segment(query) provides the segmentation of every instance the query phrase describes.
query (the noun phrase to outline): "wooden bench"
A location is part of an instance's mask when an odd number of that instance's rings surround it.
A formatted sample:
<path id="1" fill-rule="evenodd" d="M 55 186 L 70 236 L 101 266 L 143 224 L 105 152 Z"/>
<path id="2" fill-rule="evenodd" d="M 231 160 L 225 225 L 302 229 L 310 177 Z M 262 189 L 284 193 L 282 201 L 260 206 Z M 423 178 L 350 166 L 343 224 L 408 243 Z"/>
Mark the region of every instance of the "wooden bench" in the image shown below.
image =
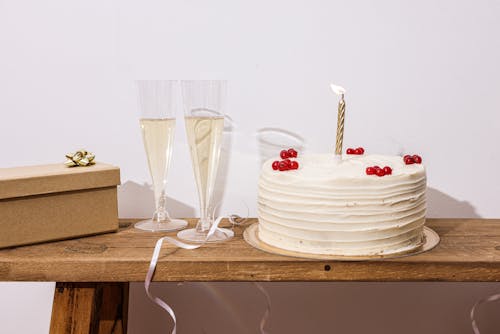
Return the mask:
<path id="1" fill-rule="evenodd" d="M 381 281 L 457 281 L 500 282 L 500 220 L 486 219 L 428 219 L 427 225 L 440 234 L 441 242 L 437 247 L 429 252 L 413 256 L 387 260 L 363 262 L 344 262 L 300 259 L 269 254 L 249 246 L 242 238 L 243 227 L 235 227 L 235 239 L 225 243 L 207 244 L 197 250 L 185 250 L 164 244 L 153 281 Z M 52 334 L 82 333 L 91 334 L 125 333 L 127 319 L 128 283 L 144 280 L 156 240 L 166 233 L 150 233 L 132 229 L 133 218 L 120 221 L 120 232 L 71 240 L 0 250 L 0 281 L 56 281 L 56 285 L 50 330 Z"/>

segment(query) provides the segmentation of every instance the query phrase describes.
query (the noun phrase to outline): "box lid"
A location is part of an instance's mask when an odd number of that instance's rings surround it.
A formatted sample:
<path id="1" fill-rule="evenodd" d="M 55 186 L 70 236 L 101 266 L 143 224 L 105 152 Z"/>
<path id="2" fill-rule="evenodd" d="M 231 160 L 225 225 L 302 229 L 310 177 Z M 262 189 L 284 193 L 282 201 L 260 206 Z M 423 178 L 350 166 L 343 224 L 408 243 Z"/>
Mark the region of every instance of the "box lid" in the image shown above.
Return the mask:
<path id="1" fill-rule="evenodd" d="M 76 167 L 70 168 L 61 163 L 45 165 L 16 167 L 12 168 L 0 168 L 0 199 L 29 196 L 59 192 L 106 187 L 120 185 L 120 171 L 118 167 L 107 164 L 97 162 L 96 164 L 88 167 Z"/>

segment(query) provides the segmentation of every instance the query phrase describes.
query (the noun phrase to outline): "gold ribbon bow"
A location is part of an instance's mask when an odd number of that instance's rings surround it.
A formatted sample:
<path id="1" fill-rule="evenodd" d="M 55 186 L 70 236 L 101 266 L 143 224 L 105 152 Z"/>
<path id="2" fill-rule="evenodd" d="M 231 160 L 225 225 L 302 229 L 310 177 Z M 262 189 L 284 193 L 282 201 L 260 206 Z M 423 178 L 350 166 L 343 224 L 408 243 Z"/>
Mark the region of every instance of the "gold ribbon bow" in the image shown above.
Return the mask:
<path id="1" fill-rule="evenodd" d="M 94 164 L 95 164 L 95 156 L 94 154 L 83 149 L 80 150 L 74 153 L 70 153 L 65 155 L 67 159 L 65 163 L 65 165 L 69 167 L 90 166 Z"/>

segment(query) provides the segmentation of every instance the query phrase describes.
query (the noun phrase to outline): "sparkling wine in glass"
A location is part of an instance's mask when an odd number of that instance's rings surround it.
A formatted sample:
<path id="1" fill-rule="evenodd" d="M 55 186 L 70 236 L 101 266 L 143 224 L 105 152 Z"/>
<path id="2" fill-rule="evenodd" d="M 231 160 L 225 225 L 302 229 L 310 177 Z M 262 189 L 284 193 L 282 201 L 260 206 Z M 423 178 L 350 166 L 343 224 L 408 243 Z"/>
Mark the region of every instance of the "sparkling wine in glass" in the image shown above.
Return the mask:
<path id="1" fill-rule="evenodd" d="M 187 226 L 187 221 L 171 218 L 166 208 L 166 192 L 165 192 L 168 170 L 170 163 L 172 152 L 176 122 L 174 104 L 174 95 L 175 81 L 144 80 L 146 81 L 137 81 L 137 85 L 139 96 L 139 104 L 141 113 L 140 120 L 140 125 L 149 168 L 152 180 L 156 208 L 151 219 L 144 220 L 135 224 L 135 228 L 148 231 L 174 231 L 182 229 Z"/>
<path id="2" fill-rule="evenodd" d="M 181 231 L 176 235 L 181 239 L 194 242 L 215 242 L 229 240 L 234 234 L 231 230 L 220 228 L 207 240 L 207 235 L 214 221 L 214 216 L 210 213 L 213 208 L 212 197 L 214 190 L 219 163 L 224 126 L 224 118 L 223 107 L 226 85 L 225 81 L 182 81 L 182 91 L 185 113 L 185 123 L 192 164 L 198 192 L 200 211 L 200 219 L 195 228 Z"/>

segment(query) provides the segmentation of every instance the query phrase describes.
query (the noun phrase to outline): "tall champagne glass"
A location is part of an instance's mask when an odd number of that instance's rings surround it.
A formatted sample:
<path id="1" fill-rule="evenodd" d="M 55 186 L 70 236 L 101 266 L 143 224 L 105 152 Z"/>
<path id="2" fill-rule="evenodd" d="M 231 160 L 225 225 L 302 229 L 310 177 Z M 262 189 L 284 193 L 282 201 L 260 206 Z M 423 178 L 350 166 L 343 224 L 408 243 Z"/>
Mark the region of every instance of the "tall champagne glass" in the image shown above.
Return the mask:
<path id="1" fill-rule="evenodd" d="M 222 138 L 224 126 L 224 114 L 223 110 L 225 98 L 226 81 L 181 81 L 187 136 L 198 193 L 200 209 L 200 219 L 195 228 L 181 231 L 176 235 L 181 239 L 193 242 L 215 242 L 229 240 L 233 235 L 233 231 L 226 229 L 218 229 L 207 241 L 207 235 L 215 219 L 209 211 L 213 210 L 212 196 L 214 192 L 217 172 L 219 164 Z"/>
<path id="2" fill-rule="evenodd" d="M 170 217 L 166 208 L 166 192 L 165 192 L 168 170 L 170 163 L 174 138 L 175 126 L 176 122 L 174 104 L 174 90 L 176 86 L 175 81 L 144 80 L 146 81 L 137 81 L 140 112 L 140 125 L 145 149 L 152 181 L 155 199 L 156 209 L 151 219 L 142 221 L 135 224 L 135 228 L 148 231 L 174 231 L 182 229 L 187 226 L 187 222 L 183 220 L 173 219 Z"/>

